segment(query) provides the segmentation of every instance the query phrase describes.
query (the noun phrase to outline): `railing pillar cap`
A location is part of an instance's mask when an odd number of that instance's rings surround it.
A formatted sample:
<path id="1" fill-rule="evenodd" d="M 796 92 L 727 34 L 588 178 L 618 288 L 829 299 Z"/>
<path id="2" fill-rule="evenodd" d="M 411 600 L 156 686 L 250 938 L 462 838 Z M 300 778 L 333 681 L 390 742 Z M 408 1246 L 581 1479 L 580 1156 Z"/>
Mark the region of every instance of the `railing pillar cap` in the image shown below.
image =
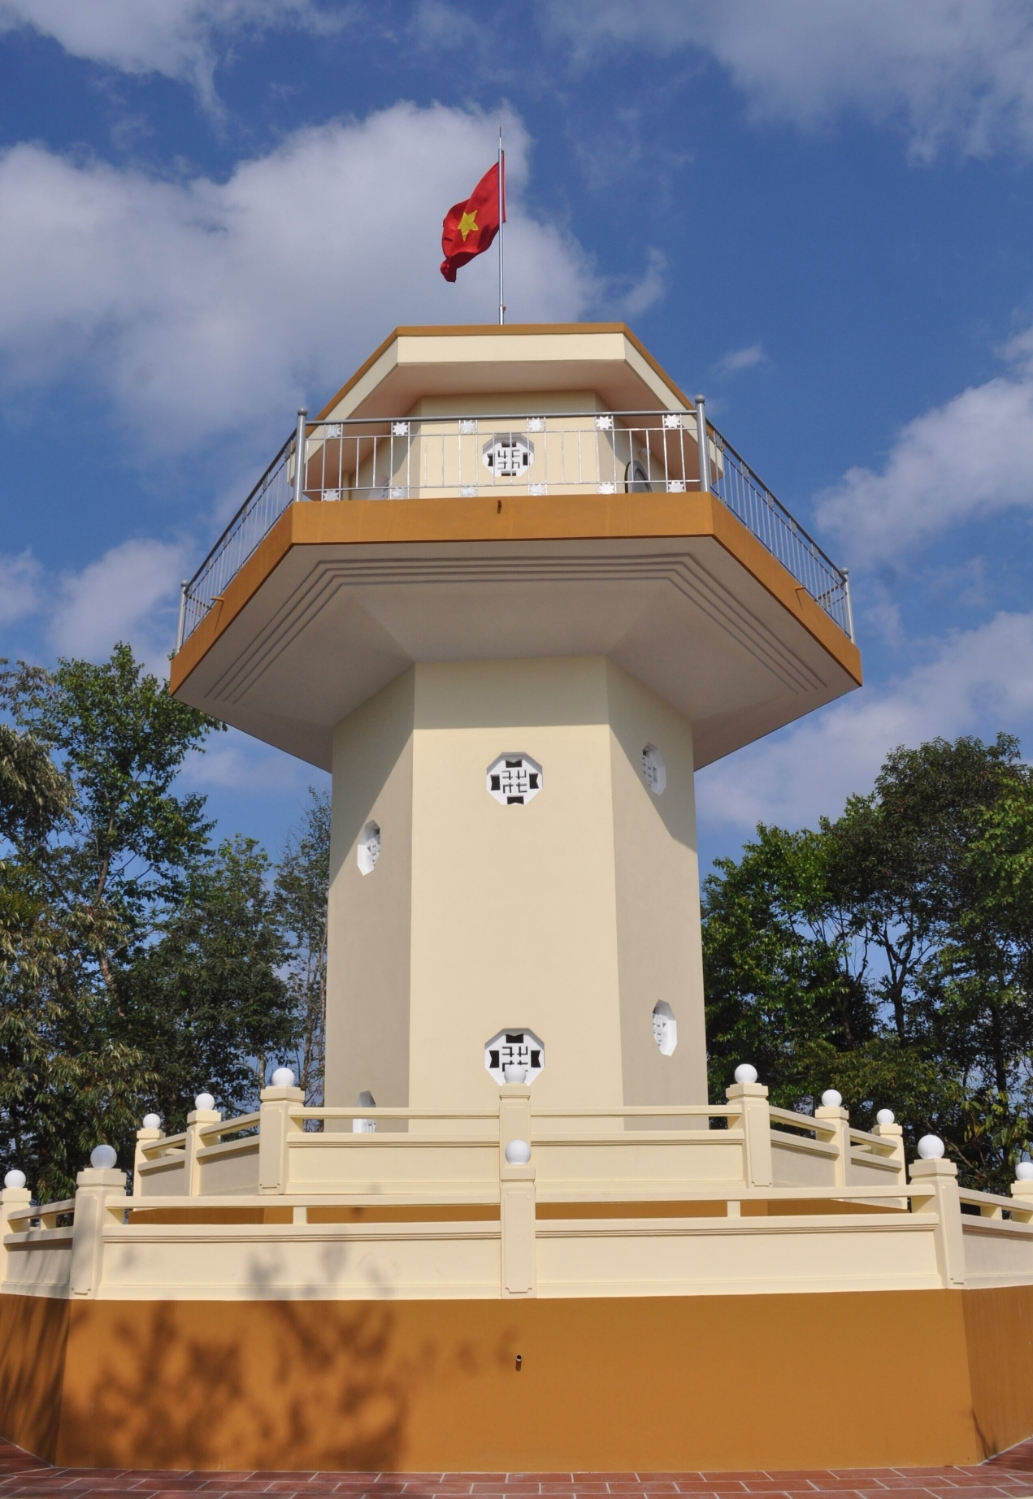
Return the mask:
<path id="1" fill-rule="evenodd" d="M 881 1137 L 900 1138 L 903 1134 L 903 1129 L 902 1125 L 896 1122 L 890 1123 L 876 1123 L 872 1128 L 871 1133 Z"/>
<path id="2" fill-rule="evenodd" d="M 7 1205 L 16 1205 L 27 1204 L 31 1202 L 31 1190 L 27 1187 L 6 1187 L 0 1188 L 0 1204 Z"/>
<path id="3" fill-rule="evenodd" d="M 304 1090 L 296 1086 L 289 1087 L 269 1086 L 262 1089 L 259 1096 L 261 1104 L 282 1101 L 304 1103 L 305 1097 Z"/>
<path id="4" fill-rule="evenodd" d="M 141 1127 L 136 1132 L 136 1140 L 153 1141 L 164 1137 L 164 1131 L 160 1128 L 147 1128 Z"/>
<path id="5" fill-rule="evenodd" d="M 77 1173 L 76 1180 L 77 1188 L 95 1188 L 100 1187 L 125 1189 L 127 1178 L 126 1172 L 115 1168 L 101 1168 L 87 1167 Z"/>
<path id="6" fill-rule="evenodd" d="M 529 1083 L 504 1083 L 499 1086 L 500 1097 L 510 1099 L 528 1099 L 531 1095 L 531 1088 Z"/>
<path id="7" fill-rule="evenodd" d="M 838 1120 L 849 1120 L 849 1111 L 843 1106 L 818 1105 L 814 1110 L 815 1119 Z"/>
<path id="8" fill-rule="evenodd" d="M 1010 1192 L 1013 1197 L 1020 1198 L 1028 1198 L 1033 1199 L 1033 1180 L 1029 1179 L 1018 1179 L 1010 1184 Z"/>
<path id="9" fill-rule="evenodd" d="M 769 1094 L 768 1086 L 758 1083 L 734 1083 L 725 1088 L 726 1098 L 731 1101 L 743 1098 L 767 1098 Z"/>
<path id="10" fill-rule="evenodd" d="M 912 1181 L 932 1177 L 957 1177 L 957 1167 L 954 1162 L 943 1158 L 912 1161 L 909 1166 L 909 1177 Z"/>
<path id="11" fill-rule="evenodd" d="M 220 1122 L 223 1116 L 221 1111 L 217 1109 L 195 1109 L 187 1114 L 187 1124 L 204 1124 Z"/>

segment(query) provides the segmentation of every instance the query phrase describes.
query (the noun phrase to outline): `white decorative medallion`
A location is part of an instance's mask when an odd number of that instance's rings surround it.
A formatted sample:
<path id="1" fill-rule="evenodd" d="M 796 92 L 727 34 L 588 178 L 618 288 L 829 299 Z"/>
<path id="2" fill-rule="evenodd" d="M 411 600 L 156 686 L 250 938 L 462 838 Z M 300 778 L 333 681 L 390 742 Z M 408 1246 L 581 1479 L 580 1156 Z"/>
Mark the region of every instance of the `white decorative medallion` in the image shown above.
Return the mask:
<path id="1" fill-rule="evenodd" d="M 673 1054 L 677 1045 L 677 1022 L 671 1007 L 667 1002 L 661 1000 L 655 1006 L 652 1013 L 653 1038 L 662 1055 L 669 1056 Z"/>
<path id="2" fill-rule="evenodd" d="M 642 750 L 642 770 L 647 784 L 651 792 L 657 796 L 662 795 L 666 788 L 667 782 L 666 764 L 659 750 L 655 745 L 648 743 Z"/>
<path id="3" fill-rule="evenodd" d="M 490 795 L 502 805 L 523 805 L 531 800 L 542 788 L 542 767 L 528 755 L 521 753 L 512 753 L 499 756 L 488 768 L 486 774 L 486 787 Z"/>
<path id="4" fill-rule="evenodd" d="M 365 824 L 360 837 L 357 848 L 357 860 L 359 869 L 363 876 L 367 875 L 372 873 L 380 856 L 381 846 L 381 831 L 379 825 L 372 820 Z"/>
<path id="5" fill-rule="evenodd" d="M 511 478 L 523 476 L 534 462 L 534 444 L 521 433 L 496 433 L 483 450 L 483 463 L 498 478 Z"/>
<path id="6" fill-rule="evenodd" d="M 506 1068 L 523 1067 L 526 1071 L 525 1082 L 532 1083 L 544 1067 L 544 1047 L 540 1039 L 530 1030 L 518 1028 L 501 1031 L 485 1044 L 485 1066 L 495 1081 L 501 1085 L 506 1081 Z"/>

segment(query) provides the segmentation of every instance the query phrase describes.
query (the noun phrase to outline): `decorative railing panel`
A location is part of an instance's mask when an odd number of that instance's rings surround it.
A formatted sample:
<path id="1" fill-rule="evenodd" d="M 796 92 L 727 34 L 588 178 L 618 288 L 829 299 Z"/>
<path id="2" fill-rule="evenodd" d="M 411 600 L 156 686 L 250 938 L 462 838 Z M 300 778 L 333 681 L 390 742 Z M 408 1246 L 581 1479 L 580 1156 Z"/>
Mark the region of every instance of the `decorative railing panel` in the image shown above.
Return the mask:
<path id="1" fill-rule="evenodd" d="M 298 432 L 284 444 L 183 592 L 177 649 L 202 620 L 287 507 L 295 501 L 342 502 L 469 497 L 500 493 L 547 494 L 681 493 L 710 488 L 852 639 L 847 575 L 832 562 L 725 439 L 697 413 L 654 411 L 361 419 L 299 423 Z M 708 432 L 701 466 L 700 453 L 702 429 Z"/>

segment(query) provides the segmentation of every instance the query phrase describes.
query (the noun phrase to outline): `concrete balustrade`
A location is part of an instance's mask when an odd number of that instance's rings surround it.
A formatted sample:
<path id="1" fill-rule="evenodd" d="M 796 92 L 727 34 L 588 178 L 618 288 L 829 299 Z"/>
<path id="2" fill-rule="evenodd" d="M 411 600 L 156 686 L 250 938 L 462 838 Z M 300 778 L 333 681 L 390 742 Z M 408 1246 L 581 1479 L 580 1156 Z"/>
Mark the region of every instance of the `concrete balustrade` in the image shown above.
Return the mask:
<path id="1" fill-rule="evenodd" d="M 126 1196 L 126 1174 L 105 1163 L 80 1172 L 75 1200 L 33 1207 L 27 1186 L 9 1185 L 0 1192 L 0 1292 L 74 1297 L 250 1297 L 259 1277 L 265 1295 L 513 1297 L 851 1289 L 922 1289 L 1033 1283 L 1033 1179 L 1017 1179 L 1008 1198 L 959 1188 L 955 1165 L 941 1157 L 942 1143 L 928 1136 L 907 1177 L 901 1127 L 886 1116 L 869 1132 L 852 1129 L 842 1103 L 823 1103 L 812 1117 L 771 1108 L 764 1085 L 748 1080 L 731 1085 L 726 1106 L 537 1111 L 527 1082 L 504 1083 L 494 1112 L 306 1108 L 302 1091 L 283 1080 L 262 1091 L 259 1112 L 226 1121 L 202 1094 L 183 1134 L 166 1137 L 152 1118 L 137 1134 L 132 1195 Z M 374 1134 L 351 1131 L 357 1116 L 381 1122 Z"/>

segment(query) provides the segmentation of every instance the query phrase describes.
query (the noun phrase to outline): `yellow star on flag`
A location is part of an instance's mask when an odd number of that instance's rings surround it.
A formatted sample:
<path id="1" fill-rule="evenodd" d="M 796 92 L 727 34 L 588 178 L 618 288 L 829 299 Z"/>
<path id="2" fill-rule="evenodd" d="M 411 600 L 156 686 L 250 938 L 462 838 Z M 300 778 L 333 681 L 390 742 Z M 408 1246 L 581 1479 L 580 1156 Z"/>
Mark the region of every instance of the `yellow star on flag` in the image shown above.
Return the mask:
<path id="1" fill-rule="evenodd" d="M 463 213 L 458 229 L 464 243 L 471 231 L 477 231 L 479 227 L 476 220 L 477 209 L 472 212 L 467 211 Z"/>

